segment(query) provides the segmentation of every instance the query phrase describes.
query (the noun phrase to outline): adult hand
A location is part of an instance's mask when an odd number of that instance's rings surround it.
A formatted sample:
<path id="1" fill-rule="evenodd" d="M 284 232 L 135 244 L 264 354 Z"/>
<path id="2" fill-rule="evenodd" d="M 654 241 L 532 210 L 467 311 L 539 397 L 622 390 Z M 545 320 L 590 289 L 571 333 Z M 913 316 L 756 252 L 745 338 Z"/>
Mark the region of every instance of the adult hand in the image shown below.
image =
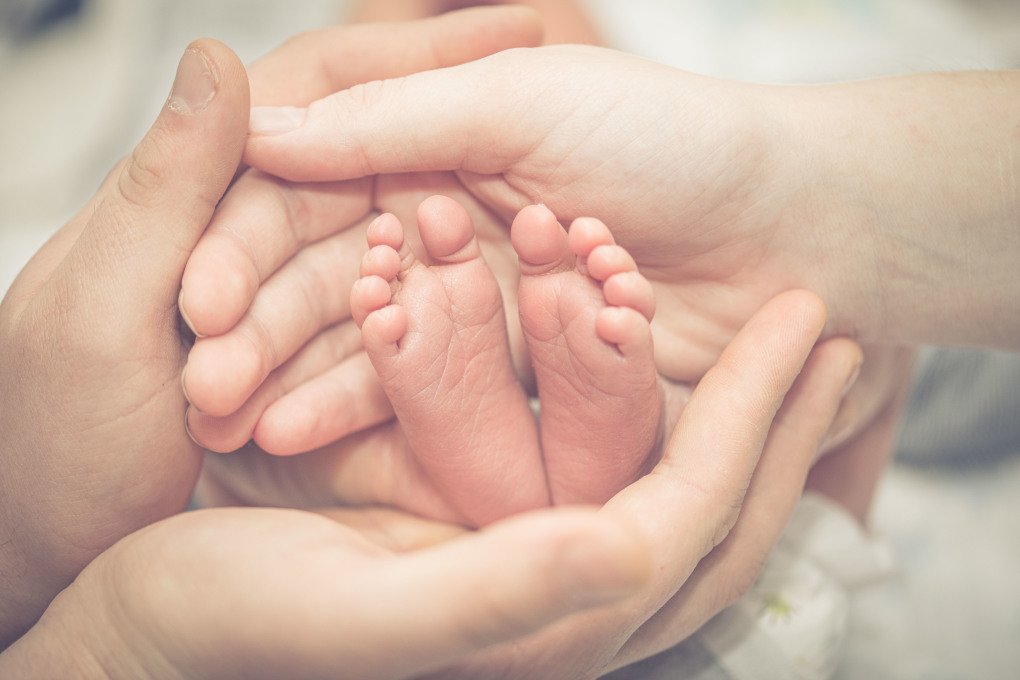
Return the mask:
<path id="1" fill-rule="evenodd" d="M 299 34 L 248 67 L 253 105 L 303 106 L 334 91 L 368 81 L 464 63 L 506 48 L 538 44 L 542 31 L 536 15 L 524 7 L 506 7 L 474 8 L 416 21 L 334 27 Z M 321 240 L 348 223 L 334 218 L 326 223 L 308 224 L 307 215 L 318 217 L 335 209 L 345 210 L 349 204 L 325 204 L 314 195 L 324 190 L 319 185 L 292 187 L 255 174 L 244 182 L 252 186 L 234 192 L 244 199 L 222 206 L 187 268 L 182 283 L 180 307 L 190 326 L 200 336 L 218 335 L 234 327 L 247 310 L 256 289 L 302 247 Z M 231 231 L 254 219 L 262 230 Z M 269 238 L 277 235 L 270 245 L 245 241 L 245 237 Z M 266 225 L 275 225 L 275 234 Z"/>
<path id="2" fill-rule="evenodd" d="M 439 674 L 443 677 L 587 678 L 656 653 L 683 639 L 747 589 L 792 512 L 820 443 L 834 417 L 845 385 L 861 359 L 858 347 L 846 339 L 828 340 L 811 351 L 824 324 L 824 309 L 815 295 L 793 290 L 769 302 L 737 336 L 694 391 L 655 471 L 618 494 L 599 512 L 637 528 L 646 543 L 653 546 L 652 580 L 640 594 L 620 605 L 574 617 L 524 641 L 492 649 Z M 252 451 L 207 457 L 206 470 L 223 502 L 334 506 L 354 503 L 400 505 L 407 493 L 406 479 L 395 478 L 388 451 L 364 444 L 374 434 L 370 431 L 302 456 L 283 458 Z"/>
<path id="3" fill-rule="evenodd" d="M 480 4 L 495 5 L 525 5 L 535 10 L 541 17 L 544 28 L 543 44 L 602 44 L 600 33 L 590 14 L 579 0 L 490 0 L 482 4 L 477 0 L 360 0 L 354 3 L 349 18 L 350 22 L 369 22 L 420 19 Z"/>
<path id="4" fill-rule="evenodd" d="M 694 380 L 714 363 L 720 349 L 762 303 L 781 290 L 802 286 L 821 294 L 830 311 L 826 335 L 842 334 L 872 342 L 969 344 L 1017 348 L 1020 323 L 1013 306 L 1020 291 L 1015 216 L 1020 210 L 1016 129 L 1020 116 L 1014 95 L 1020 75 L 1004 73 L 936 74 L 808 88 L 784 88 L 734 83 L 696 76 L 609 50 L 572 46 L 507 51 L 470 64 L 352 88 L 300 109 L 255 109 L 246 159 L 255 166 L 293 180 L 343 179 L 387 172 L 455 170 L 467 186 L 505 218 L 529 203 L 544 202 L 563 222 L 585 214 L 603 219 L 657 287 L 656 345 L 674 350 L 660 358 L 660 368 L 673 379 Z"/>
<path id="5" fill-rule="evenodd" d="M 46 244 L 18 277 L 0 307 L 0 416 L 2 549 L 0 555 L 0 641 L 5 647 L 33 623 L 49 602 L 93 558 L 129 532 L 186 508 L 203 456 L 183 428 L 186 403 L 180 391 L 179 374 L 188 350 L 179 330 L 175 301 L 184 265 L 240 161 L 248 120 L 248 82 L 242 64 L 223 44 L 200 40 L 185 50 L 171 94 L 153 127 L 131 155 L 112 172 L 90 203 Z"/>
<path id="6" fill-rule="evenodd" d="M 180 391 L 179 377 L 191 337 L 179 324 L 176 302 L 186 262 L 238 168 L 249 116 L 248 78 L 234 54 L 218 43 L 203 40 L 187 50 L 166 107 L 132 156 L 114 170 L 91 202 L 34 257 L 9 291 L 0 309 L 0 425 L 5 433 L 0 445 L 0 644 L 7 645 L 33 623 L 55 593 L 67 585 L 86 563 L 126 534 L 185 508 L 202 463 L 202 450 L 188 438 L 183 426 L 187 404 Z M 298 36 L 255 70 L 258 101 L 300 101 L 309 84 L 345 86 L 357 81 L 343 78 L 374 78 L 473 58 L 500 44 L 531 44 L 540 33 L 534 14 L 525 9 L 467 11 L 414 26 L 357 27 Z M 332 62 L 309 68 L 327 44 L 346 59 L 344 77 L 334 75 Z"/>
<path id="7" fill-rule="evenodd" d="M 360 334 L 346 307 L 365 244 L 363 216 L 379 203 L 371 181 L 328 184 L 290 184 L 254 171 L 240 177 L 222 203 L 188 264 L 182 284 L 179 308 L 198 336 L 183 382 L 194 407 L 187 416 L 192 433 L 204 445 L 219 451 L 233 450 L 255 435 L 277 452 L 307 450 L 310 438 L 321 445 L 393 416 L 360 345 Z M 542 32 L 535 13 L 523 7 L 507 6 L 469 9 L 415 22 L 357 25 L 300 34 L 249 68 L 253 102 L 302 104 L 360 82 L 455 64 L 514 46 L 538 44 Z M 274 410 L 280 427 L 266 426 L 268 440 L 255 430 L 265 409 L 300 386 L 305 386 L 292 402 Z M 304 433 L 293 442 L 292 432 Z M 309 342 L 323 328 L 330 329 Z"/>
<path id="8" fill-rule="evenodd" d="M 0 675 L 6 678 L 50 677 L 141 678 L 343 678 L 353 680 L 395 680 L 430 672 L 504 642 L 522 638 L 566 616 L 625 598 L 639 590 L 648 578 L 648 550 L 629 526 L 596 514 L 594 510 L 565 509 L 517 517 L 474 534 L 386 510 L 332 511 L 332 519 L 299 510 L 235 509 L 201 510 L 176 516 L 133 533 L 99 556 L 53 603 L 33 630 L 0 656 Z"/>

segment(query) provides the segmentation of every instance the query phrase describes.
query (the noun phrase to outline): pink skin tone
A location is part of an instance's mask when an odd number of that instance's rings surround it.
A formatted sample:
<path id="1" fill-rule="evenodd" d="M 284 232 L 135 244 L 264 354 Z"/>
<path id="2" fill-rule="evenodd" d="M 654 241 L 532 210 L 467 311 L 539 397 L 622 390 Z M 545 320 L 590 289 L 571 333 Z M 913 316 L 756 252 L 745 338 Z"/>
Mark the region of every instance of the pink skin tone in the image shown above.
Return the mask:
<path id="1" fill-rule="evenodd" d="M 362 329 L 363 342 L 412 450 L 438 488 L 470 523 L 483 524 L 524 509 L 554 503 L 601 503 L 646 472 L 658 459 L 664 409 L 653 358 L 649 322 L 654 309 L 654 293 L 627 253 L 614 243 L 607 227 L 596 220 L 577 220 L 568 235 L 547 209 L 535 205 L 520 212 L 510 234 L 521 263 L 520 316 L 536 376 L 542 407 L 539 429 L 511 362 L 504 309 L 497 282 L 482 256 L 469 215 L 454 199 L 434 195 L 418 207 L 418 230 L 425 252 L 419 258 L 405 240 L 403 227 L 394 215 L 384 213 L 367 230 L 370 249 L 362 261 L 361 276 L 351 293 L 352 314 Z"/>

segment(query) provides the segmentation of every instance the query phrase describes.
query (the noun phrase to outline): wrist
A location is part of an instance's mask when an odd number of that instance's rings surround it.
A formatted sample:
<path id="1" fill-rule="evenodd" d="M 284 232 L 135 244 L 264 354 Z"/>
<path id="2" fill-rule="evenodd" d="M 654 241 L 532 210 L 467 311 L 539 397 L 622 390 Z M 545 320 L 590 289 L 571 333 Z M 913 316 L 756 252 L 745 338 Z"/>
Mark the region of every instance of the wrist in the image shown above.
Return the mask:
<path id="1" fill-rule="evenodd" d="M 807 181 L 800 237 L 816 244 L 814 265 L 831 317 L 830 331 L 873 342 L 981 346 L 1007 349 L 1020 347 L 1020 316 L 1015 309 L 1020 295 L 1020 234 L 1017 217 L 1020 212 L 1020 151 L 1015 131 L 1020 122 L 1018 74 L 962 73 L 920 75 L 827 86 L 784 89 L 790 129 L 799 166 L 790 170 Z"/>

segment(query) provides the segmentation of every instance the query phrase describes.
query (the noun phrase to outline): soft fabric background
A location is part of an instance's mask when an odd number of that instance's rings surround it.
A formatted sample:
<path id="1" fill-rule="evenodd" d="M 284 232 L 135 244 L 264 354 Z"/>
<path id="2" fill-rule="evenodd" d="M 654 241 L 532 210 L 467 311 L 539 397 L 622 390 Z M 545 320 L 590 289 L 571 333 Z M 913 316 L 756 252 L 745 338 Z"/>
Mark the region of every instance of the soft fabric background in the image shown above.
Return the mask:
<path id="1" fill-rule="evenodd" d="M 837 679 L 990 680 L 1020 677 L 1020 379 L 1017 357 L 974 352 L 926 351 L 922 359 L 898 460 L 883 482 L 874 512 L 873 531 L 892 546 L 899 565 L 895 576 L 854 593 L 850 641 Z M 4 291 L 33 252 L 93 193 L 108 170 L 143 135 L 165 99 L 181 52 L 193 38 L 218 37 L 250 62 L 296 32 L 342 20 L 348 3 L 334 0 L 86 0 L 71 18 L 32 32 L 34 0 L 4 0 L 0 8 L 0 291 Z M 929 70 L 1020 67 L 1020 1 L 1001 0 L 587 0 L 610 45 L 703 74 L 753 81 L 811 83 Z M 644 678 L 674 678 L 676 665 L 668 654 L 642 667 Z M 74 10 L 76 1 L 50 3 Z"/>

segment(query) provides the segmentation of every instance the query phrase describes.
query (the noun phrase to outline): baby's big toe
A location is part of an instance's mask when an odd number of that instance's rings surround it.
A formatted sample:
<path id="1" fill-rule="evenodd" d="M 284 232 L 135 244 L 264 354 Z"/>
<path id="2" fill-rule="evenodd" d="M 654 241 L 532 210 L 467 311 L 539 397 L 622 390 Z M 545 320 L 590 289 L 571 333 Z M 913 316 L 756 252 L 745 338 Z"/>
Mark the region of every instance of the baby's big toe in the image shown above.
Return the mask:
<path id="1" fill-rule="evenodd" d="M 574 256 L 570 250 L 566 232 L 549 209 L 540 205 L 532 205 L 521 210 L 515 218 L 511 226 L 511 242 L 519 257 L 522 274 L 529 275 L 544 274 L 572 268 L 574 263 Z"/>
<path id="2" fill-rule="evenodd" d="M 425 248 L 430 257 L 443 264 L 458 264 L 482 256 L 476 240 L 473 222 L 466 210 L 454 199 L 440 195 L 435 195 L 428 198 L 420 204 L 417 212 L 420 237 Z"/>

